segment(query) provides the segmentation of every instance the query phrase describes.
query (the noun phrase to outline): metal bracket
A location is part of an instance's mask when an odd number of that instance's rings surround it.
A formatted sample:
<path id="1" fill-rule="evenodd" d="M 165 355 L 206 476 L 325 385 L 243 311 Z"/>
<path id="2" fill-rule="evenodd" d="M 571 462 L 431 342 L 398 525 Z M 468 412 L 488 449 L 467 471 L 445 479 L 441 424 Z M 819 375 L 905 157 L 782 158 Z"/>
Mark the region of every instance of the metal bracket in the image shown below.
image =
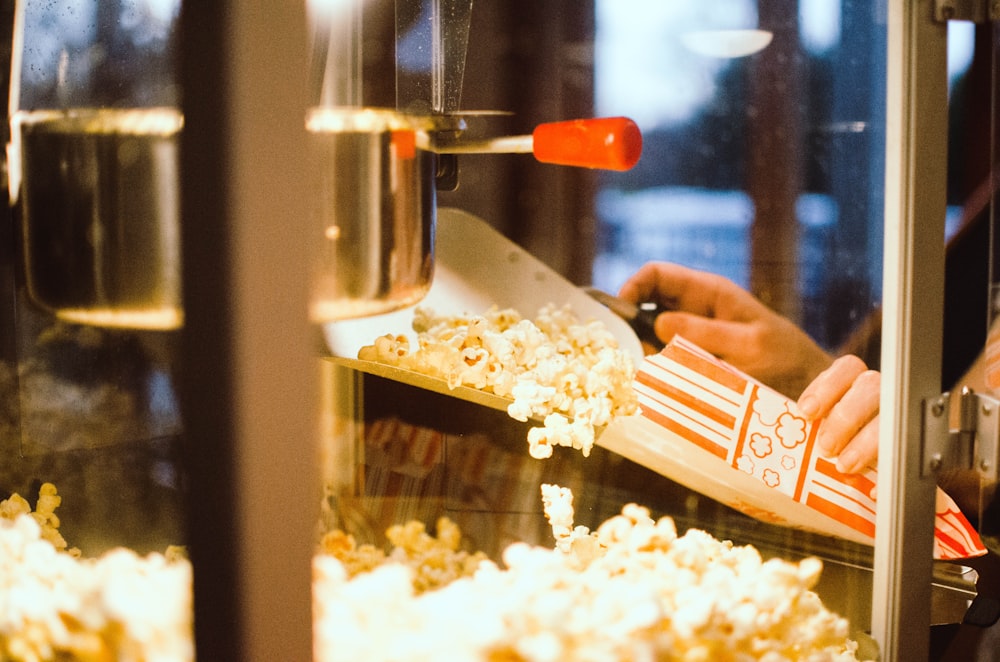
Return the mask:
<path id="1" fill-rule="evenodd" d="M 992 397 L 976 393 L 969 389 L 963 389 L 961 395 L 959 428 L 951 431 L 949 423 L 951 393 L 946 393 L 923 402 L 923 424 L 921 476 L 929 476 L 944 470 L 977 470 L 990 482 L 996 482 L 998 477 L 998 450 L 1000 446 L 1000 401 Z"/>
<path id="2" fill-rule="evenodd" d="M 976 23 L 982 23 L 1000 19 L 1000 0 L 934 0 L 934 19 L 939 22 L 945 22 L 953 20 L 968 21 Z"/>

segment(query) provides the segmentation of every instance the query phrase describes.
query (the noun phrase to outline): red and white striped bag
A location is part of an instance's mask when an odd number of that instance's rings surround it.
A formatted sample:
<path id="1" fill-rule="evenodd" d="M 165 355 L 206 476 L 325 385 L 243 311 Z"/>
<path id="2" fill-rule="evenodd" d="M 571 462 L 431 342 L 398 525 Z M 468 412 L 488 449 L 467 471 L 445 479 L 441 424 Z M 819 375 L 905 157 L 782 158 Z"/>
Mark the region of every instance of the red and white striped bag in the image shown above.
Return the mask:
<path id="1" fill-rule="evenodd" d="M 878 477 L 874 469 L 850 476 L 837 471 L 831 458 L 824 457 L 815 443 L 816 428 L 799 414 L 795 403 L 682 338 L 676 338 L 659 353 L 645 358 L 638 367 L 635 385 L 642 414 L 614 422 L 602 435 L 597 443 L 758 519 L 871 544 L 875 533 L 875 499 L 871 496 Z M 942 560 L 974 557 L 987 553 L 977 533 L 946 492 L 938 489 L 934 557 Z"/>

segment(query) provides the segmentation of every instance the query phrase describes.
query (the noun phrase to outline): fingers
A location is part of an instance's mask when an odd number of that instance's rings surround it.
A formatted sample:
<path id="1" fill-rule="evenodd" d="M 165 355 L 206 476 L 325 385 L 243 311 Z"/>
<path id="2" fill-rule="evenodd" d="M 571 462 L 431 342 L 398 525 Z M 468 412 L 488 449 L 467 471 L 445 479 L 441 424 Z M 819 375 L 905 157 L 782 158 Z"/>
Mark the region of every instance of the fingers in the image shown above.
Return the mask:
<path id="1" fill-rule="evenodd" d="M 656 300 L 659 263 L 646 263 L 629 278 L 620 288 L 618 296 L 634 303 Z"/>
<path id="2" fill-rule="evenodd" d="M 836 466 L 838 471 L 849 474 L 861 472 L 870 466 L 874 466 L 878 453 L 878 436 L 879 420 L 876 413 L 861 429 L 837 455 Z M 823 449 L 823 428 L 827 422 L 823 421 L 817 441 Z"/>
<path id="3" fill-rule="evenodd" d="M 652 262 L 644 265 L 619 289 L 619 296 L 632 302 L 654 301 L 672 309 L 711 318 L 738 319 L 744 318 L 760 304 L 745 290 L 731 281 L 719 275 L 693 269 L 670 263 Z"/>
<path id="4" fill-rule="evenodd" d="M 866 371 L 867 367 L 859 357 L 852 355 L 845 355 L 835 360 L 827 369 L 820 373 L 812 383 L 804 389 L 798 400 L 798 406 L 800 411 L 807 419 L 814 420 L 826 415 L 832 408 L 848 391 L 860 375 Z"/>
<path id="5" fill-rule="evenodd" d="M 809 419 L 822 419 L 817 436 L 817 444 L 826 453 L 837 456 L 837 468 L 844 473 L 857 473 L 875 461 L 878 449 L 878 419 L 880 388 L 880 373 L 868 369 L 858 357 L 846 356 L 838 359 L 806 388 L 799 400 L 800 411 Z"/>
<path id="6" fill-rule="evenodd" d="M 747 347 L 747 328 L 745 324 L 710 318 L 686 312 L 668 311 L 660 314 L 655 321 L 655 330 L 657 337 L 667 342 L 676 335 L 679 335 L 710 353 L 725 360 L 729 360 L 740 369 L 744 368 L 740 360 L 731 360 L 734 349 Z"/>

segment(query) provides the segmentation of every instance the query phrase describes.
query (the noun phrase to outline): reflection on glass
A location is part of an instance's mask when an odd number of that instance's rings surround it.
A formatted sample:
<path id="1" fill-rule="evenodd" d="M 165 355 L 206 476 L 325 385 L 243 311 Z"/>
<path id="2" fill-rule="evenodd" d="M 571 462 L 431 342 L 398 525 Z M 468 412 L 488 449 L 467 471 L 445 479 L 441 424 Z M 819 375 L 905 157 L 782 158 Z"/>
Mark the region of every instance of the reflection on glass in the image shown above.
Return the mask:
<path id="1" fill-rule="evenodd" d="M 179 12 L 180 0 L 146 0 L 139 2 L 87 2 L 47 3 L 26 1 L 17 4 L 11 83 L 10 193 L 23 227 L 27 291 L 34 302 L 63 319 L 78 323 L 132 328 L 173 329 L 182 324 L 177 187 L 177 140 L 181 127 L 174 70 L 175 46 L 174 23 Z"/>
<path id="2" fill-rule="evenodd" d="M 726 12 L 707 11 L 695 3 L 597 3 L 596 82 L 598 114 L 627 114 L 640 119 L 646 144 L 642 161 L 633 173 L 603 176 L 597 203 L 601 243 L 594 269 L 595 282 L 613 291 L 646 260 L 672 261 L 724 275 L 778 307 L 827 347 L 835 347 L 879 305 L 881 270 L 882 55 L 883 29 L 870 20 L 874 8 L 866 4 L 800 1 L 797 12 L 774 13 L 752 0 L 725 0 Z M 652 52 L 656 56 L 630 60 L 627 53 Z"/>
<path id="3" fill-rule="evenodd" d="M 168 329 L 181 325 L 178 208 L 178 136 L 182 123 L 179 113 L 171 109 L 91 111 L 21 111 L 11 121 L 20 138 L 23 169 L 20 196 L 28 286 L 33 297 L 66 321 L 104 326 Z"/>
<path id="4" fill-rule="evenodd" d="M 182 125 L 174 68 L 179 0 L 69 0 L 62 2 L 23 0 L 16 3 L 10 89 L 9 186 L 18 242 L 13 251 L 17 268 L 11 362 L 0 366 L 0 448 L 7 459 L 0 472 L 1 489 L 33 499 L 41 482 L 54 482 L 63 498 L 64 535 L 85 554 L 97 554 L 120 543 L 145 552 L 183 541 L 177 451 L 181 424 L 173 386 L 174 331 L 182 324 L 178 216 L 178 140 Z"/>

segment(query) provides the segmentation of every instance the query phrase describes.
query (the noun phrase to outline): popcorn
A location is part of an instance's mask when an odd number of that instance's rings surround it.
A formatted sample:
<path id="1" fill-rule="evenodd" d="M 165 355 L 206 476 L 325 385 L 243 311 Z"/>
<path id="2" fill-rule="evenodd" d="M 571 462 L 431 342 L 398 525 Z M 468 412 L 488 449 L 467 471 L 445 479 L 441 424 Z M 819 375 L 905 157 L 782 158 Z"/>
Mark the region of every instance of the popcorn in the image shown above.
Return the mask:
<path id="1" fill-rule="evenodd" d="M 414 591 L 418 593 L 439 588 L 459 578 L 473 574 L 481 562 L 487 559 L 482 552 L 470 553 L 460 550 L 461 534 L 457 526 L 445 516 L 437 521 L 437 538 L 428 534 L 423 523 L 415 521 L 390 527 L 385 534 L 393 547 L 389 555 L 372 545 L 357 546 L 353 537 L 338 530 L 329 532 L 323 536 L 320 545 L 320 552 L 338 559 L 343 565 L 345 577 L 349 578 L 371 571 L 387 562 L 409 567 L 413 573 L 412 583 Z"/>
<path id="2" fill-rule="evenodd" d="M 479 552 L 464 552 L 459 528 L 447 518 L 438 519 L 434 536 L 416 521 L 388 529 L 389 551 L 360 544 L 342 530 L 326 533 L 313 560 L 314 657 L 317 662 L 340 659 L 495 662 L 734 660 L 845 662 L 856 659 L 857 644 L 849 639 L 846 620 L 827 610 L 813 591 L 823 567 L 818 559 L 764 561 L 753 546 L 738 547 L 695 528 L 680 536 L 671 517 L 654 520 L 647 508 L 630 503 L 594 531 L 574 523 L 573 496 L 568 488 L 542 485 L 543 504 L 556 544 L 550 549 L 515 542 L 502 553 L 502 567 Z M 120 547 L 97 559 L 80 559 L 58 532 L 59 494 L 47 483 L 41 490 L 35 512 L 17 495 L 0 507 L 0 656 L 1 660 L 114 659 L 150 662 L 193 660 L 190 563 L 174 549 L 142 558 Z M 580 323 L 569 308 L 547 307 L 531 322 L 511 310 L 491 310 L 480 316 L 439 316 L 422 307 L 414 315 L 415 345 L 406 336 L 382 336 L 360 351 L 359 357 L 442 377 L 452 386 L 466 385 L 512 399 L 508 414 L 520 420 L 542 419 L 527 435 L 533 457 L 547 457 L 555 446 L 574 447 L 588 455 L 600 426 L 637 410 L 631 360 L 599 322 Z"/>
<path id="3" fill-rule="evenodd" d="M 568 305 L 561 308 L 551 304 L 541 309 L 533 322 L 512 309 L 492 308 L 481 315 L 437 315 L 427 307 L 417 306 L 412 325 L 418 335 L 415 348 L 405 335 L 384 335 L 359 351 L 359 359 L 387 364 L 445 379 L 451 389 L 462 385 L 513 399 L 507 413 L 517 421 L 542 420 L 543 424 L 528 431 L 529 453 L 536 458 L 548 458 L 556 446 L 572 447 L 589 456 L 598 431 L 616 417 L 635 413 L 639 409 L 632 385 L 635 369 L 631 356 L 619 349 L 616 337 L 599 321 L 580 322 Z"/>
<path id="4" fill-rule="evenodd" d="M 320 554 L 314 562 L 316 629 L 315 659 L 319 662 L 336 659 L 485 661 L 507 659 L 525 662 L 666 660 L 743 660 L 844 662 L 856 660 L 857 644 L 849 639 L 846 620 L 825 609 L 813 589 L 823 564 L 813 557 L 794 563 L 777 559 L 764 560 L 753 546 L 735 546 L 694 528 L 679 537 L 672 518 L 651 519 L 648 509 L 631 503 L 593 532 L 573 524 L 572 492 L 555 484 L 542 487 L 543 504 L 558 542 L 553 550 L 515 542 L 502 555 L 505 568 L 483 560 L 472 574 L 457 578 L 433 591 L 418 591 L 413 579 L 418 571 L 411 565 L 389 562 L 351 578 L 340 560 Z"/>
<path id="5" fill-rule="evenodd" d="M 352 537 L 340 531 L 327 534 L 313 560 L 314 660 L 321 662 L 343 659 L 484 662 L 506 659 L 527 662 L 739 659 L 743 660 L 841 662 L 856 660 L 856 644 L 847 637 L 847 621 L 826 610 L 812 589 L 821 573 L 821 561 L 809 558 L 796 563 L 774 559 L 763 561 L 753 546 L 738 547 L 695 528 L 679 537 L 672 518 L 651 519 L 649 509 L 630 503 L 594 531 L 573 524 L 572 491 L 554 484 L 542 487 L 543 506 L 558 541 L 553 550 L 515 542 L 503 552 L 503 569 L 480 553 L 461 551 L 461 532 L 451 520 L 439 519 L 434 537 L 417 521 L 391 527 L 386 534 L 393 548 L 387 553 L 370 546 L 356 546 Z M 0 659 L 21 662 L 62 659 L 160 662 L 193 660 L 190 564 L 175 550 L 141 557 L 120 547 L 96 559 L 80 559 L 58 549 L 42 535 L 42 523 L 57 524 L 53 511 L 58 502 L 54 486 L 45 485 L 35 513 L 20 496 L 0 504 L 0 650 Z"/>
<path id="6" fill-rule="evenodd" d="M 97 559 L 80 559 L 78 550 L 65 551 L 66 543 L 58 532 L 58 518 L 53 514 L 60 501 L 53 484 L 42 485 L 35 513 L 18 494 L 0 504 L 0 600 L 0 659 L 15 662 L 32 662 L 55 659 L 140 661 L 145 662 L 181 662 L 194 659 L 192 629 L 191 566 L 174 551 L 141 557 L 123 548 L 114 549 Z"/>
<path id="7" fill-rule="evenodd" d="M 541 487 L 544 510 L 556 544 L 552 550 L 515 542 L 502 553 L 504 568 L 482 559 L 471 574 L 439 573 L 435 591 L 425 589 L 423 560 L 411 554 L 389 553 L 382 563 L 358 574 L 349 554 L 315 561 L 316 659 L 509 660 L 547 662 L 561 660 L 746 660 L 836 662 L 856 660 L 857 644 L 848 638 L 848 621 L 825 609 L 814 591 L 823 563 L 813 557 L 794 563 L 776 559 L 764 561 L 753 546 L 738 547 L 695 528 L 680 536 L 671 517 L 653 520 L 648 509 L 633 503 L 594 530 L 575 525 L 571 490 L 547 484 Z M 569 309 L 549 305 L 530 323 L 512 310 L 493 309 L 480 316 L 440 316 L 418 306 L 412 326 L 418 334 L 415 346 L 405 337 L 384 336 L 359 352 L 359 359 L 382 362 L 445 379 L 451 387 L 469 386 L 512 398 L 507 414 L 518 420 L 540 419 L 544 424 L 528 431 L 529 453 L 538 459 L 550 456 L 555 446 L 574 447 L 589 455 L 598 429 L 616 417 L 637 412 L 631 359 L 618 350 L 615 338 L 599 323 L 581 324 Z M 412 523 L 403 528 L 420 539 L 423 527 Z"/>
<path id="8" fill-rule="evenodd" d="M 13 494 L 9 499 L 0 502 L 0 519 L 12 520 L 22 515 L 29 515 L 38 525 L 40 529 L 40 536 L 60 551 L 66 551 L 74 556 L 79 556 L 79 550 L 74 548 L 67 551 L 67 543 L 59 531 L 60 522 L 54 511 L 61 503 L 61 499 L 54 485 L 50 483 L 45 483 L 40 486 L 35 512 L 31 511 L 30 505 L 24 498 L 17 494 Z"/>

